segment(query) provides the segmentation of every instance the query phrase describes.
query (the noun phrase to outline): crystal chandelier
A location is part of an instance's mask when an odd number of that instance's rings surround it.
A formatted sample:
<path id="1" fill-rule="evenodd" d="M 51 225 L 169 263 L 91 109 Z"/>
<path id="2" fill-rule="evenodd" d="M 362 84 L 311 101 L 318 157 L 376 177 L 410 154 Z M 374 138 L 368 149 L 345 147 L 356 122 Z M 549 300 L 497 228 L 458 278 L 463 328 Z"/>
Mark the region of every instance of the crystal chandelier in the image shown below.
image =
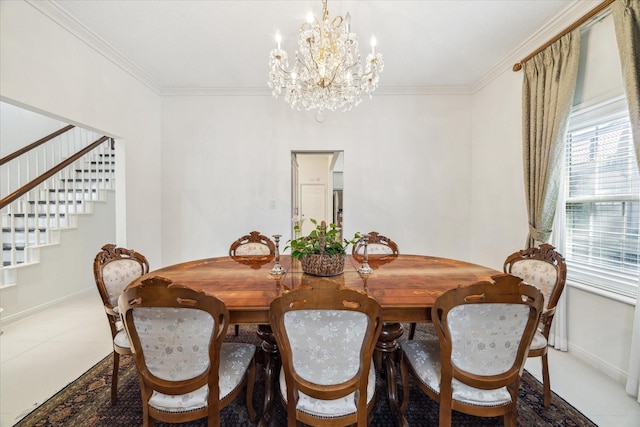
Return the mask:
<path id="1" fill-rule="evenodd" d="M 310 13 L 307 21 L 300 26 L 298 44 L 299 50 L 295 54 L 293 68 L 289 69 L 288 55 L 281 47 L 281 37 L 279 31 L 276 35 L 277 46 L 270 54 L 269 87 L 276 98 L 283 94 L 286 102 L 298 111 L 316 109 L 320 118 L 324 111 L 347 111 L 361 102 L 363 92 L 370 95 L 378 86 L 380 73 L 384 70 L 383 54 L 377 53 L 375 37 L 371 38 L 372 51 L 367 56 L 363 70 L 360 58 L 357 34 L 350 32 L 350 16 L 348 12 L 344 19 L 339 15 L 330 20 L 327 9 L 327 0 L 323 0 L 322 20 L 318 20 Z"/>

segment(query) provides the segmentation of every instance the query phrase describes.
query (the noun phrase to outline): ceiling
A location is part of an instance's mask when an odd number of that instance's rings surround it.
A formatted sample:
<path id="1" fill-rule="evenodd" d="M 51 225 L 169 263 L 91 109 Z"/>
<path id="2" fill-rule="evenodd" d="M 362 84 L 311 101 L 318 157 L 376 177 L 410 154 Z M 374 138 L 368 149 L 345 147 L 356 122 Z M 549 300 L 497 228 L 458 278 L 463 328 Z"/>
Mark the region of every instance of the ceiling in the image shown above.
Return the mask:
<path id="1" fill-rule="evenodd" d="M 323 3 L 319 0 L 310 1 L 228 0 L 224 1 L 164 0 L 57 0 L 51 3 L 58 13 L 84 33 L 81 37 L 99 41 L 98 46 L 126 64 L 159 90 L 212 88 L 217 89 L 248 88 L 267 90 L 268 52 L 275 46 L 274 35 L 278 29 L 283 37 L 283 48 L 293 56 L 298 29 L 310 10 L 319 17 Z M 514 55 L 518 48 L 576 0 L 455 0 L 421 1 L 384 0 L 364 1 L 328 0 L 329 17 L 350 13 L 352 31 L 359 35 L 362 57 L 370 49 L 368 39 L 375 34 L 378 51 L 384 55 L 385 67 L 381 77 L 380 88 L 453 87 L 471 87 L 498 64 Z M 590 1 L 595 7 L 600 1 Z"/>

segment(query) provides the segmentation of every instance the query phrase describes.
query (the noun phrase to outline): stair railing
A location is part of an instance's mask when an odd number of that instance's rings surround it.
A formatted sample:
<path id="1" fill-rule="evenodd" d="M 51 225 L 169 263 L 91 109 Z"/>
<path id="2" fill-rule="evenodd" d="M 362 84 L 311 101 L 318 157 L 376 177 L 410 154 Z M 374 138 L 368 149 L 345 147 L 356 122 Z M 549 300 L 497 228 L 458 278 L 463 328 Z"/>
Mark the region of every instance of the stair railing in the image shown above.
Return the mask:
<path id="1" fill-rule="evenodd" d="M 113 139 L 70 125 L 0 159 L 0 209 L 2 220 L 3 267 L 31 262 L 29 247 L 53 243 L 51 229 L 73 226 L 69 215 L 86 212 L 90 201 L 99 197 L 99 191 L 111 188 L 114 180 L 113 161 Z"/>

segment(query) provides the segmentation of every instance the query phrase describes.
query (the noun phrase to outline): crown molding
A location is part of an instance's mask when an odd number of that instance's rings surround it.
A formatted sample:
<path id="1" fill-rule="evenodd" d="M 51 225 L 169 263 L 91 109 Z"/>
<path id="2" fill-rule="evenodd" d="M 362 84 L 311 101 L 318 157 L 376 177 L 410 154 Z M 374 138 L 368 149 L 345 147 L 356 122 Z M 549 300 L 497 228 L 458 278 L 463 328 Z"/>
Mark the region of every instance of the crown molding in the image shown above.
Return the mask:
<path id="1" fill-rule="evenodd" d="M 521 60 L 529 54 L 564 30 L 598 5 L 594 1 L 574 0 L 574 2 L 568 6 L 550 21 L 517 47 L 501 61 L 493 67 L 471 87 L 472 93 L 476 93 L 494 80 L 508 70 L 512 70 L 513 65 Z"/>
<path id="2" fill-rule="evenodd" d="M 205 87 L 201 88 L 179 87 L 162 88 L 159 95 L 169 97 L 176 96 L 272 96 L 271 90 L 266 87 Z M 423 86 L 419 87 L 380 87 L 371 95 L 375 97 L 382 96 L 413 96 L 436 95 L 469 95 L 473 93 L 472 88 L 465 86 Z"/>
<path id="3" fill-rule="evenodd" d="M 271 96 L 271 91 L 265 86 L 264 88 L 258 87 L 165 87 L 160 91 L 160 95 L 169 97 L 176 96 Z"/>
<path id="4" fill-rule="evenodd" d="M 473 93 L 470 86 L 409 86 L 405 87 L 379 87 L 374 94 L 374 96 L 379 95 L 383 96 L 386 95 L 404 96 L 421 95 L 468 95 Z"/>
<path id="5" fill-rule="evenodd" d="M 92 32 L 85 26 L 76 19 L 54 1 L 25 0 L 25 2 L 49 18 L 117 66 L 144 84 L 156 93 L 160 95 L 162 86 L 148 74 L 139 67 L 124 56 L 105 41 Z"/>

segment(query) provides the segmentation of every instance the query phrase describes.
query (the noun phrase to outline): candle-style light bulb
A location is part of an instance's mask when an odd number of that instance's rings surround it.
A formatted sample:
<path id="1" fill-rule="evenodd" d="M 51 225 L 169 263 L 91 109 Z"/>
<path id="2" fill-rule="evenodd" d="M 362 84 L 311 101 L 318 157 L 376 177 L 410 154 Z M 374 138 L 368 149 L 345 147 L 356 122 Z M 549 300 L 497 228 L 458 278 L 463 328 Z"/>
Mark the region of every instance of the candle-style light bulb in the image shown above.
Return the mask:
<path id="1" fill-rule="evenodd" d="M 275 38 L 277 45 L 277 49 L 279 50 L 281 49 L 281 45 L 282 37 L 279 31 L 278 31 L 275 36 Z"/>
<path id="2" fill-rule="evenodd" d="M 372 35 L 370 42 L 372 49 L 372 53 L 376 54 L 375 53 L 375 49 L 376 49 L 377 42 L 374 36 Z"/>
<path id="3" fill-rule="evenodd" d="M 348 11 L 345 17 L 345 31 L 347 34 L 350 33 L 350 23 L 351 19 L 350 14 Z"/>
<path id="4" fill-rule="evenodd" d="M 307 15 L 307 21 L 310 25 L 311 24 L 314 22 L 314 16 L 312 12 L 313 11 L 309 11 Z"/>

